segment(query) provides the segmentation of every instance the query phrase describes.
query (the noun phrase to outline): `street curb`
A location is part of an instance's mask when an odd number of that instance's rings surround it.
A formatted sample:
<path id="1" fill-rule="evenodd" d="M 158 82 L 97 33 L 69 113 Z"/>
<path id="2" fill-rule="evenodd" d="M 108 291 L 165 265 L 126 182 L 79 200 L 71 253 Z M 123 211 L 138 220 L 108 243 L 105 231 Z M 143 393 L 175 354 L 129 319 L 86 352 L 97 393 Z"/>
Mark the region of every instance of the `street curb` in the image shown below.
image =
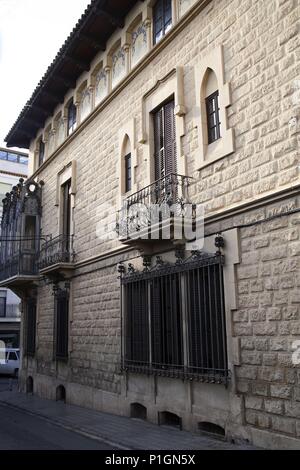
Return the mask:
<path id="1" fill-rule="evenodd" d="M 55 419 L 49 418 L 41 413 L 35 412 L 30 411 L 20 406 L 9 403 L 0 399 L 0 406 L 5 406 L 22 412 L 28 415 L 34 416 L 39 418 L 51 424 L 62 428 L 68 431 L 74 432 L 78 434 L 96 441 L 101 442 L 116 448 L 118 450 L 141 450 L 139 449 L 134 449 L 129 447 L 125 447 L 123 444 L 112 441 L 103 435 L 103 437 L 98 434 L 94 434 L 81 428 L 75 426 L 75 427 L 65 424 Z"/>

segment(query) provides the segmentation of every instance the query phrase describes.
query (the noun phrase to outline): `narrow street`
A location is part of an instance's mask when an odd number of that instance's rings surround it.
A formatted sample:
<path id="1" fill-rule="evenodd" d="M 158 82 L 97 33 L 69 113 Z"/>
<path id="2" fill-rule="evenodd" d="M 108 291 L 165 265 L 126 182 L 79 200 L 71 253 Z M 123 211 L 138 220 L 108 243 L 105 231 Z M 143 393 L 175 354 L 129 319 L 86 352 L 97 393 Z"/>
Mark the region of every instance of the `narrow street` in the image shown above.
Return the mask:
<path id="1" fill-rule="evenodd" d="M 0 377 L 0 450 L 113 450 L 109 445 L 93 440 L 51 424 L 42 419 L 14 409 L 1 404 L 1 392 L 9 390 L 10 383 L 10 379 L 5 377 Z M 16 380 L 13 380 L 13 387 L 16 388 Z"/>

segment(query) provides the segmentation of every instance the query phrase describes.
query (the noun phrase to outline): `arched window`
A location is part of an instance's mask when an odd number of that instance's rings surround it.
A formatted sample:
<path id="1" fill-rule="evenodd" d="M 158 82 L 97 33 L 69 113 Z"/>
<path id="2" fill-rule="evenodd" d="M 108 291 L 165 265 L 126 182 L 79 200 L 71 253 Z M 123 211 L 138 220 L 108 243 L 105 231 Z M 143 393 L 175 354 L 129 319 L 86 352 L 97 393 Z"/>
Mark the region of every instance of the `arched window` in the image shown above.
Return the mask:
<path id="1" fill-rule="evenodd" d="M 62 116 L 61 116 L 57 119 L 56 126 L 56 146 L 58 147 L 62 144 L 65 139 L 65 124 L 64 120 Z"/>
<path id="2" fill-rule="evenodd" d="M 77 110 L 72 98 L 68 106 L 68 126 L 67 128 L 68 136 L 72 134 L 75 130 L 76 129 L 77 117 Z"/>
<path id="3" fill-rule="evenodd" d="M 97 72 L 96 76 L 95 77 L 95 106 L 96 106 L 104 99 L 107 94 L 107 75 L 104 69 L 101 67 Z"/>
<path id="4" fill-rule="evenodd" d="M 205 100 L 206 108 L 207 130 L 207 141 L 209 145 L 221 138 L 221 128 L 220 115 L 219 96 L 218 83 L 216 75 L 212 69 L 208 69 L 205 86 Z"/>
<path id="5" fill-rule="evenodd" d="M 114 51 L 112 54 L 112 87 L 116 86 L 126 74 L 126 66 L 125 51 L 124 49 L 120 44 Z"/>
<path id="6" fill-rule="evenodd" d="M 91 112 L 92 99 L 91 94 L 88 88 L 84 88 L 81 94 L 80 109 L 80 118 L 81 122 L 85 120 L 86 118 Z"/>
<path id="7" fill-rule="evenodd" d="M 208 164 L 218 160 L 227 156 L 234 152 L 235 147 L 234 142 L 234 130 L 229 125 L 227 109 L 232 103 L 231 98 L 230 83 L 226 81 L 225 73 L 224 50 L 222 45 L 214 49 L 199 62 L 194 68 L 195 74 L 195 83 L 198 90 L 196 96 L 197 115 L 196 119 L 199 132 L 199 145 L 200 151 L 197 152 L 196 160 L 197 168 L 200 169 Z"/>

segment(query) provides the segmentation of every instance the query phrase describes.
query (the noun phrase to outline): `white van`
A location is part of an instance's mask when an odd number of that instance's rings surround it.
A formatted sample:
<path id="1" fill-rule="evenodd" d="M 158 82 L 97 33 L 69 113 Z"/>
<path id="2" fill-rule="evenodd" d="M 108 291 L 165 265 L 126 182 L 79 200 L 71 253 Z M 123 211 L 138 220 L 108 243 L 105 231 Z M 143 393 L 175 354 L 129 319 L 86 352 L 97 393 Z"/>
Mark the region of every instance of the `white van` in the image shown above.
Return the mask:
<path id="1" fill-rule="evenodd" d="M 10 375 L 16 377 L 18 376 L 18 372 L 20 367 L 20 350 L 18 349 L 7 348 L 5 349 L 0 349 L 0 375 Z"/>

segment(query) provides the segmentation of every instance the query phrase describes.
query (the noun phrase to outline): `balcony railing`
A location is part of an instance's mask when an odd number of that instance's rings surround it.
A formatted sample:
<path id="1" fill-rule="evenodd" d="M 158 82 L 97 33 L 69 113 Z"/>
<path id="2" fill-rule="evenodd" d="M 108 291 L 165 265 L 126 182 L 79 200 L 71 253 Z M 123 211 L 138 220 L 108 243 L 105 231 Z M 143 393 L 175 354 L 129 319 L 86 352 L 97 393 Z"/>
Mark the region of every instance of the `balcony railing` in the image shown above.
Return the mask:
<path id="1" fill-rule="evenodd" d="M 75 255 L 73 247 L 73 236 L 67 236 L 61 235 L 57 237 L 46 241 L 41 248 L 38 263 L 39 271 L 57 264 L 74 263 Z"/>
<path id="2" fill-rule="evenodd" d="M 148 229 L 153 225 L 153 221 L 160 222 L 165 219 L 176 216 L 184 216 L 186 205 L 190 202 L 189 195 L 189 187 L 192 181 L 191 177 L 171 173 L 130 196 L 123 202 L 123 206 L 117 215 L 117 224 L 116 229 L 120 238 L 128 238 L 132 235 L 136 238 L 138 233 Z"/>
<path id="3" fill-rule="evenodd" d="M 37 266 L 36 261 L 36 252 L 32 253 L 20 252 L 22 253 L 13 254 L 10 258 L 9 256 L 4 263 L 0 263 L 0 281 L 7 280 L 16 276 L 33 276 L 38 274 Z"/>

